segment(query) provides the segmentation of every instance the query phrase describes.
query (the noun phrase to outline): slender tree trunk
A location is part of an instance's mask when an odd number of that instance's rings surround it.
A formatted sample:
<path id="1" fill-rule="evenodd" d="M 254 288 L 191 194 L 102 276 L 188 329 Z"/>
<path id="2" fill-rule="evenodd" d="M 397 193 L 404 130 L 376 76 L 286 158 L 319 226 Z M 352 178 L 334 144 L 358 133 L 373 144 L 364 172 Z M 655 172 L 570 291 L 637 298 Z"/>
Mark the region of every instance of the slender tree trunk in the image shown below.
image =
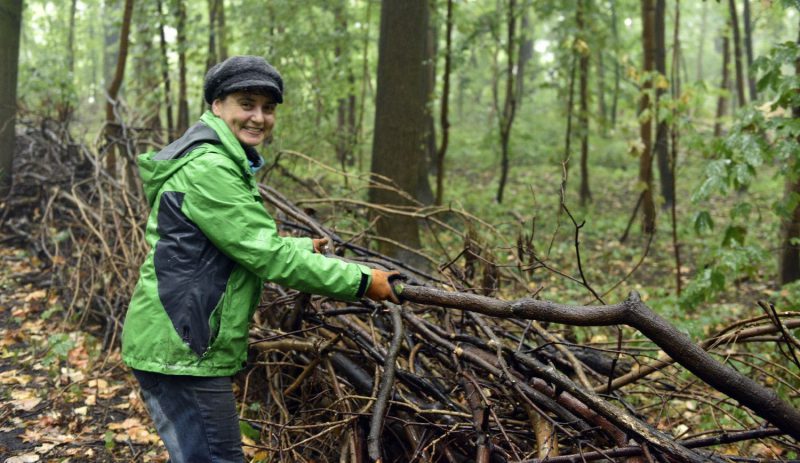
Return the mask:
<path id="1" fill-rule="evenodd" d="M 503 195 L 507 180 L 510 163 L 510 135 L 514 120 L 517 100 L 515 93 L 515 79 L 514 46 L 516 42 L 516 0 L 509 0 L 508 4 L 507 37 L 507 49 L 506 92 L 502 111 L 499 115 L 499 127 L 501 146 L 501 174 L 496 199 L 498 203 L 502 203 Z"/>
<path id="2" fill-rule="evenodd" d="M 117 54 L 119 46 L 119 35 L 120 29 L 118 23 L 114 20 L 118 17 L 116 13 L 122 4 L 120 0 L 103 0 L 102 6 L 103 14 L 103 31 L 104 39 L 103 62 L 103 85 L 106 90 L 109 87 L 113 79 L 116 64 L 118 60 Z"/>
<path id="3" fill-rule="evenodd" d="M 749 0 L 744 0 L 743 23 L 744 21 L 744 38 L 747 60 L 748 77 L 747 77 L 751 101 L 757 101 L 757 90 L 755 80 L 752 69 L 754 59 L 753 52 L 752 29 L 752 23 Z"/>
<path id="4" fill-rule="evenodd" d="M 524 6 L 521 20 L 520 35 L 521 41 L 518 60 L 515 92 L 517 96 L 517 110 L 521 109 L 525 89 L 524 85 L 527 73 L 526 72 L 533 56 L 533 45 L 532 34 L 529 13 L 529 9 Z"/>
<path id="5" fill-rule="evenodd" d="M 566 188 L 566 184 L 569 176 L 569 166 L 571 158 L 571 150 L 572 128 L 574 109 L 574 91 L 577 66 L 577 52 L 573 47 L 573 52 L 572 61 L 570 69 L 570 75 L 567 102 L 567 118 L 565 134 L 565 146 L 564 155 L 562 160 L 565 172 L 564 184 L 563 187 Z"/>
<path id="6" fill-rule="evenodd" d="M 707 20 L 707 16 L 708 2 L 702 2 L 700 33 L 698 43 L 697 66 L 696 71 L 696 79 L 698 82 L 702 82 L 704 78 L 704 71 L 703 67 L 706 38 Z"/>
<path id="7" fill-rule="evenodd" d="M 74 43 L 75 33 L 75 21 L 77 6 L 77 0 L 72 0 L 70 10 L 68 35 L 67 54 L 67 68 L 70 80 L 74 80 L 74 75 L 75 67 L 74 69 L 75 57 Z"/>
<path id="8" fill-rule="evenodd" d="M 189 119 L 189 112 L 187 95 L 186 68 L 186 53 L 187 49 L 186 30 L 186 15 L 185 0 L 177 0 L 176 4 L 177 12 L 177 42 L 179 62 L 179 73 L 178 120 L 176 129 L 178 134 L 182 134 L 188 129 Z"/>
<path id="9" fill-rule="evenodd" d="M 426 161 L 425 152 L 426 109 L 428 97 L 427 70 L 423 64 L 427 56 L 425 37 L 428 31 L 429 6 L 427 0 L 384 0 L 381 7 L 380 34 L 378 49 L 377 84 L 374 132 L 372 155 L 372 175 L 388 177 L 403 190 L 412 194 L 418 191 L 419 166 Z M 420 248 L 418 225 L 416 219 L 395 215 L 388 215 L 380 218 L 377 223 L 378 234 L 413 249 Z M 370 190 L 370 199 L 373 203 L 406 206 L 410 204 L 408 200 L 389 190 L 375 188 Z M 399 246 L 386 242 L 381 242 L 379 247 L 382 252 L 412 264 L 424 264 L 417 255 Z"/>
<path id="10" fill-rule="evenodd" d="M 619 56 L 620 43 L 618 29 L 618 20 L 616 10 L 616 0 L 611 0 L 611 7 L 612 34 L 614 43 L 614 86 L 611 111 L 611 124 L 612 128 L 616 128 L 618 103 L 621 78 L 621 68 Z"/>
<path id="11" fill-rule="evenodd" d="M 130 27 L 133 9 L 133 0 L 125 0 L 122 24 L 119 39 L 119 50 L 117 56 L 117 64 L 113 79 L 107 91 L 108 97 L 106 105 L 106 138 L 109 150 L 106 156 L 106 169 L 111 176 L 116 176 L 116 152 L 115 145 L 120 133 L 120 121 L 116 120 L 115 110 L 118 100 L 118 94 L 124 78 L 125 67 L 127 59 Z"/>
<path id="12" fill-rule="evenodd" d="M 445 57 L 442 95 L 441 99 L 440 120 L 442 138 L 440 147 L 437 152 L 436 163 L 436 205 L 443 205 L 445 168 L 444 163 L 449 141 L 449 106 L 450 84 L 452 60 L 452 39 L 453 17 L 453 0 L 447 0 L 445 51 Z"/>
<path id="13" fill-rule="evenodd" d="M 164 86 L 164 99 L 166 111 L 167 133 L 167 141 L 170 142 L 176 137 L 175 133 L 174 124 L 173 109 L 171 99 L 171 82 L 170 78 L 167 45 L 165 37 L 165 17 L 164 19 L 162 0 L 157 0 L 157 4 L 159 19 L 159 33 L 161 57 L 162 78 Z"/>
<path id="14" fill-rule="evenodd" d="M 591 193 L 589 185 L 588 157 L 589 155 L 589 129 L 588 86 L 589 58 L 590 54 L 589 50 L 582 48 L 579 52 L 579 80 L 580 108 L 578 118 L 581 141 L 581 152 L 580 167 L 581 173 L 580 196 L 580 204 L 585 205 L 591 201 Z M 576 21 L 580 40 L 586 42 L 586 31 L 585 16 L 587 12 L 587 5 L 585 0 L 579 0 L 576 12 Z"/>
<path id="15" fill-rule="evenodd" d="M 654 148 L 658 163 L 661 192 L 664 199 L 664 209 L 669 208 L 675 199 L 674 182 L 669 157 L 668 124 L 660 115 L 660 102 L 666 90 L 658 86 L 655 92 L 655 100 L 654 107 L 657 127 L 655 144 Z M 666 78 L 667 74 L 666 67 L 666 33 L 665 28 L 666 0 L 656 0 L 655 29 L 655 63 L 656 69 L 661 77 Z"/>
<path id="16" fill-rule="evenodd" d="M 643 232 L 652 235 L 655 231 L 655 208 L 652 190 L 652 115 L 644 118 L 640 117 L 640 135 L 642 142 L 642 152 L 640 156 L 639 177 L 639 183 L 645 189 L 642 196 L 643 224 Z M 652 109 L 650 94 L 653 85 L 652 74 L 654 70 L 655 52 L 655 6 L 653 0 L 641 0 L 642 20 L 642 40 L 644 60 L 643 72 L 650 74 L 643 83 L 639 106 L 639 113 Z"/>
<path id="17" fill-rule="evenodd" d="M 217 29 L 216 33 L 218 46 L 217 53 L 217 57 L 219 61 L 225 61 L 228 57 L 226 28 L 225 7 L 224 0 L 215 0 L 218 2 L 217 11 Z"/>
<path id="18" fill-rule="evenodd" d="M 11 0 L 0 3 L 0 35 L 3 39 L 0 43 L 0 63 L 4 63 L 0 68 L 0 144 L 3 148 L 0 152 L 0 200 L 8 195 L 12 186 L 13 163 L 15 148 L 15 119 L 17 103 L 16 97 L 22 15 L 22 0 Z"/>
<path id="19" fill-rule="evenodd" d="M 790 218 L 784 220 L 782 227 L 782 234 L 783 236 L 780 259 L 780 278 L 781 284 L 785 284 L 800 279 L 800 246 L 792 242 L 800 238 L 800 204 L 796 204 L 792 212 Z M 792 179 L 792 175 L 787 175 L 787 179 L 785 183 L 785 193 L 787 199 L 793 196 L 800 195 L 800 177 Z M 792 116 L 796 119 L 800 119 L 800 106 L 796 106 L 792 108 Z M 795 70 L 796 76 L 800 77 L 800 57 L 795 62 Z M 797 160 L 795 157 L 793 171 L 797 171 Z M 800 45 L 800 33 L 797 39 L 797 44 Z"/>
<path id="20" fill-rule="evenodd" d="M 745 89 L 745 78 L 743 68 L 742 50 L 741 41 L 742 43 L 735 0 L 729 0 L 729 4 L 730 18 L 734 44 L 734 55 L 736 74 L 736 90 L 738 106 L 740 107 L 746 105 Z"/>
<path id="21" fill-rule="evenodd" d="M 725 115 L 727 110 L 729 79 L 729 73 L 730 51 L 728 31 L 724 29 L 723 34 L 723 56 L 722 73 L 720 88 L 720 94 L 718 98 L 716 116 L 714 128 L 714 136 L 717 137 L 721 136 L 722 132 L 722 119 Z"/>
<path id="22" fill-rule="evenodd" d="M 218 0 L 207 0 L 208 12 L 209 12 L 208 45 L 206 60 L 206 73 L 215 64 L 219 61 L 217 54 L 218 47 L 217 44 L 217 19 L 220 1 Z M 201 95 L 199 103 L 200 103 L 200 115 L 205 111 L 207 105 L 203 96 Z"/>
<path id="23" fill-rule="evenodd" d="M 597 51 L 597 60 L 596 64 L 597 80 L 598 106 L 598 113 L 602 122 L 603 128 L 607 127 L 608 115 L 608 110 L 606 102 L 606 95 L 605 63 L 603 50 L 601 49 Z"/>
<path id="24" fill-rule="evenodd" d="M 673 101 L 677 101 L 681 98 L 680 61 L 681 50 L 680 35 L 680 0 L 676 0 L 675 4 L 672 61 L 671 64 L 671 83 L 672 97 Z M 679 297 L 682 291 L 682 287 L 680 245 L 678 240 L 677 223 L 677 211 L 676 207 L 677 197 L 671 202 L 672 235 L 673 251 L 675 262 L 676 293 Z M 680 128 L 678 124 L 678 112 L 677 107 L 673 105 L 672 112 L 672 123 L 670 124 L 671 146 L 670 166 L 672 185 L 672 191 L 675 191 L 679 138 L 680 140 Z"/>

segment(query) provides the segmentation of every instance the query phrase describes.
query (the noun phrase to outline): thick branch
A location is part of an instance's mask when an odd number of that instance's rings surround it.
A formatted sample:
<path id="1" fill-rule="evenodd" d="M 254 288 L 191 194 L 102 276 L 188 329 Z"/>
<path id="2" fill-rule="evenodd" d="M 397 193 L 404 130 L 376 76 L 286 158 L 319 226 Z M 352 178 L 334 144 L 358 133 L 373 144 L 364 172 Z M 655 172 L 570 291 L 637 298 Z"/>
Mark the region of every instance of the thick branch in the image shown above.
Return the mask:
<path id="1" fill-rule="evenodd" d="M 775 393 L 716 360 L 680 331 L 647 307 L 634 291 L 625 302 L 604 306 L 573 306 L 531 299 L 522 299 L 510 302 L 483 296 L 457 292 L 451 292 L 418 286 L 404 286 L 399 289 L 405 299 L 412 302 L 471 311 L 501 318 L 519 318 L 582 326 L 628 325 L 640 331 L 680 364 L 709 385 L 737 401 L 794 438 L 800 440 L 800 411 L 780 399 Z"/>

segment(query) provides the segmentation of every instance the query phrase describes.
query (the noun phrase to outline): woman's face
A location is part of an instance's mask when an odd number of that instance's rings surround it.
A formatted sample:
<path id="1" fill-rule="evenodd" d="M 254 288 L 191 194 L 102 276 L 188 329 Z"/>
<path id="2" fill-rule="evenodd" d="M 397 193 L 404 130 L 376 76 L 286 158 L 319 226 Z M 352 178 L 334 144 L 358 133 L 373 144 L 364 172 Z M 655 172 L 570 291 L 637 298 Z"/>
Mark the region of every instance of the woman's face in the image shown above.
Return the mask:
<path id="1" fill-rule="evenodd" d="M 257 146 L 270 136 L 275 123 L 275 116 L 276 104 L 271 96 L 245 92 L 236 92 L 227 95 L 224 99 L 216 99 L 212 104 L 212 112 L 224 121 L 234 135 L 242 144 L 250 146 Z"/>

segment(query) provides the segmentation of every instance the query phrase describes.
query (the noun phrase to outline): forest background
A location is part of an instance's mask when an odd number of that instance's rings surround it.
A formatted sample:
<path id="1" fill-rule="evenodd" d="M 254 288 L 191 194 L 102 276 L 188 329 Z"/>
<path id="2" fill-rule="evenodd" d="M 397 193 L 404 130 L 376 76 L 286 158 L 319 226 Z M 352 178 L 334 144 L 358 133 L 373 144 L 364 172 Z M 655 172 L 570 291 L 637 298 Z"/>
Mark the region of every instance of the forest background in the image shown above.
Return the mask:
<path id="1" fill-rule="evenodd" d="M 286 88 L 273 139 L 262 149 L 269 166 L 259 178 L 317 216 L 336 233 L 421 269 L 445 273 L 474 249 L 483 273 L 476 290 L 509 299 L 528 295 L 575 305 L 621 301 L 634 289 L 650 307 L 694 338 L 701 338 L 734 320 L 756 316 L 765 310 L 795 311 L 800 293 L 800 168 L 798 164 L 800 53 L 800 12 L 795 1 L 535 0 L 393 1 L 75 0 L 61 2 L 9 0 L 2 3 L 3 68 L 1 72 L 3 121 L 16 111 L 17 134 L 52 124 L 76 146 L 88 146 L 111 177 L 135 190 L 132 155 L 173 141 L 208 107 L 202 100 L 202 79 L 210 65 L 236 54 L 262 55 L 282 73 Z M 105 293 L 102 280 L 64 311 L 82 321 L 74 306 L 120 318 L 127 294 L 123 291 L 93 309 L 92 296 Z M 614 329 L 587 327 L 570 331 L 575 342 L 602 345 L 615 337 Z M 20 198 L 24 186 L 9 184 L 13 151 L 3 150 L 3 192 Z M 0 146 L 13 146 L 14 124 L 2 126 Z M 368 186 L 381 175 L 406 194 Z M 379 221 L 365 210 L 367 202 L 391 208 Z M 758 351 L 764 362 L 779 359 L 779 353 Z M 48 231 L 56 242 L 70 239 L 57 229 Z M 36 209 L 32 218 L 47 216 L 46 210 Z"/>

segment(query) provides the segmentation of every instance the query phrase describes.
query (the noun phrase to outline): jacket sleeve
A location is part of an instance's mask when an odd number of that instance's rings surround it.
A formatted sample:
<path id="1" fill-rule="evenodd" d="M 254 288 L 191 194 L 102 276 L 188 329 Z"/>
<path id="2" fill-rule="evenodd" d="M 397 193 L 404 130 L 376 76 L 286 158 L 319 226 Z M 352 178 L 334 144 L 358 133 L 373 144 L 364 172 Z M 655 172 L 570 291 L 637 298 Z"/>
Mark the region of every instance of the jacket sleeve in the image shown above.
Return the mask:
<path id="1" fill-rule="evenodd" d="M 248 183 L 234 163 L 223 155 L 209 152 L 184 166 L 180 173 L 187 176 L 187 189 L 182 208 L 187 217 L 195 223 L 219 250 L 260 278 L 302 291 L 348 300 L 355 300 L 363 296 L 370 282 L 371 272 L 367 266 L 346 262 L 314 253 L 309 239 L 303 240 L 283 238 L 278 235 L 275 222 L 264 207 L 259 197 L 255 196 Z"/>

